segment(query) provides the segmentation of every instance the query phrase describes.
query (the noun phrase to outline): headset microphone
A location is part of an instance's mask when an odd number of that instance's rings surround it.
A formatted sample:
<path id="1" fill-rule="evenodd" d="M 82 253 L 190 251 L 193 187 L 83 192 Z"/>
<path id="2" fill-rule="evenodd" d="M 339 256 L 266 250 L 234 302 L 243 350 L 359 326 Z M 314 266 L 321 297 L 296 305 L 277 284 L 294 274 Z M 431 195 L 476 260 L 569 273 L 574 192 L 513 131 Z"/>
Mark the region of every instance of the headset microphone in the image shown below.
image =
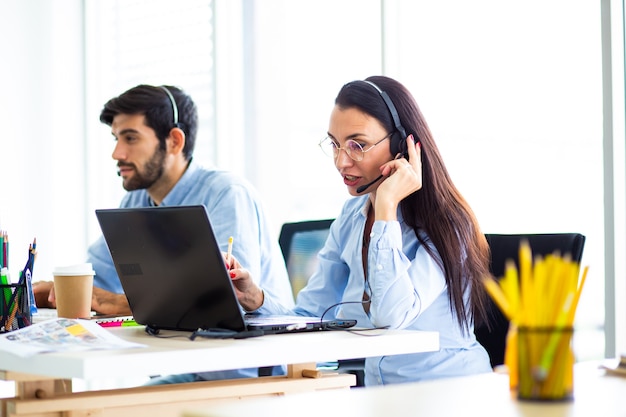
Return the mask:
<path id="1" fill-rule="evenodd" d="M 357 193 L 361 193 L 374 184 L 383 178 L 383 177 L 382 173 L 381 175 L 369 183 L 368 183 L 357 188 Z M 399 153 L 392 159 L 395 160 L 399 159 L 404 156 L 402 153 Z"/>
<path id="2" fill-rule="evenodd" d="M 374 184 L 383 178 L 383 176 L 382 174 L 374 180 L 369 183 L 368 183 L 357 188 L 357 193 L 361 193 Z"/>

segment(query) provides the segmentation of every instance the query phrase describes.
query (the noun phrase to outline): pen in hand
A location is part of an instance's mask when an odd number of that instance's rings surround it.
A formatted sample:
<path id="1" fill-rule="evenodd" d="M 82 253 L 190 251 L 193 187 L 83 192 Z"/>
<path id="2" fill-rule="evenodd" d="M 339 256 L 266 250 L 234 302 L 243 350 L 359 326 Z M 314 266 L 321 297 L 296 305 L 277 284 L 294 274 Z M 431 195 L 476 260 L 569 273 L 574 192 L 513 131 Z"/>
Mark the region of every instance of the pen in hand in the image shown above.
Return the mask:
<path id="1" fill-rule="evenodd" d="M 231 235 L 228 240 L 228 246 L 226 258 L 227 260 L 227 265 L 228 269 L 231 269 L 231 258 L 232 252 L 233 238 Z"/>

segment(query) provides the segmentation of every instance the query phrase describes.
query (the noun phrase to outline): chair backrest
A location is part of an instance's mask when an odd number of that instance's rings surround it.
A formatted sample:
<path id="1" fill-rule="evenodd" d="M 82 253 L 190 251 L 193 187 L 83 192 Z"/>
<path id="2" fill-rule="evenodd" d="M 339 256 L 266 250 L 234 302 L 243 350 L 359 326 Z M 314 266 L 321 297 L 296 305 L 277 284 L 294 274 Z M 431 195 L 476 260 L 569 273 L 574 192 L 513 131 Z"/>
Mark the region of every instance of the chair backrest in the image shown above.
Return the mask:
<path id="1" fill-rule="evenodd" d="M 279 238 L 279 242 L 286 264 L 294 296 L 304 287 L 317 265 L 317 255 L 323 246 L 329 233 L 329 229 L 334 219 L 324 219 L 287 223 L 283 224 Z M 327 365 L 336 367 L 338 372 L 354 374 L 356 378 L 356 387 L 364 387 L 364 372 L 365 358 L 359 358 L 347 360 L 339 360 L 335 365 L 328 361 Z"/>
<path id="2" fill-rule="evenodd" d="M 499 279 L 504 275 L 506 260 L 513 260 L 518 267 L 519 250 L 520 244 L 523 240 L 528 240 L 533 256 L 545 256 L 557 252 L 562 256 L 569 254 L 573 261 L 580 263 L 582 257 L 585 241 L 585 236 L 578 233 L 555 233 L 553 234 L 485 234 L 491 251 L 490 270 L 493 276 Z M 489 354 L 492 367 L 499 365 L 504 363 L 504 355 L 509 322 L 490 299 L 490 309 L 489 313 L 492 318 L 490 322 L 491 330 L 485 325 L 475 328 L 475 334 L 477 339 L 485 348 Z"/>
<path id="3" fill-rule="evenodd" d="M 295 298 L 298 293 L 306 284 L 310 276 L 314 271 L 317 265 L 317 254 L 324 244 L 328 235 L 330 226 L 334 219 L 324 219 L 322 220 L 313 220 L 289 223 L 283 224 L 279 238 L 279 242 L 285 261 L 293 293 Z"/>

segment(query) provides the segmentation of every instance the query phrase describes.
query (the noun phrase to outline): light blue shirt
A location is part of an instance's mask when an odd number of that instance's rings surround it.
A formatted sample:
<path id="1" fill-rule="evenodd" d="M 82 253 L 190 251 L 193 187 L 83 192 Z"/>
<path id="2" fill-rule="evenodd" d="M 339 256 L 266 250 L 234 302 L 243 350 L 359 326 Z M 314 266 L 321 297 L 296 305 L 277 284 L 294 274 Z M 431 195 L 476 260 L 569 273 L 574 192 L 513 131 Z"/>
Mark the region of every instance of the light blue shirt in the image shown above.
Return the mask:
<path id="1" fill-rule="evenodd" d="M 233 237 L 232 253 L 243 266 L 250 271 L 253 278 L 264 291 L 265 299 L 272 303 L 293 307 L 294 302 L 284 260 L 277 239 L 273 233 L 256 192 L 248 182 L 234 174 L 223 171 L 203 169 L 192 161 L 179 181 L 163 200 L 160 206 L 205 205 L 216 239 L 220 243 L 222 251 L 226 252 L 229 236 Z M 89 247 L 87 261 L 92 263 L 95 270 L 94 285 L 116 293 L 124 293 L 104 238 L 102 236 Z M 151 205 L 151 200 L 146 190 L 136 190 L 127 193 L 122 200 L 120 207 L 124 208 L 147 207 Z M 218 379 L 257 375 L 257 369 L 218 373 L 202 374 L 205 379 Z"/>
<path id="2" fill-rule="evenodd" d="M 375 221 L 372 228 L 368 253 L 368 283 L 364 278 L 362 259 L 363 236 L 369 202 L 368 195 L 349 199 L 332 225 L 326 242 L 318 257 L 319 265 L 306 286 L 298 295 L 294 312 L 298 314 L 321 316 L 329 306 L 339 303 L 344 303 L 326 313 L 330 317 L 357 319 L 359 327 L 388 327 L 394 329 L 438 331 L 440 336 L 440 351 L 433 352 L 366 358 L 365 385 L 376 385 L 416 381 L 487 372 L 491 372 L 488 354 L 476 340 L 471 325 L 466 335 L 460 328 L 449 301 L 443 271 L 417 239 L 412 228 L 405 224 L 398 209 L 398 221 Z M 258 312 L 287 314 L 289 309 L 267 300 Z M 371 297 L 370 313 L 366 314 L 361 303 L 364 291 Z M 468 293 L 464 298 L 468 304 Z M 361 343 L 367 343 L 366 337 Z"/>
<path id="3" fill-rule="evenodd" d="M 279 245 L 271 230 L 256 192 L 250 184 L 243 179 L 225 171 L 210 170 L 204 169 L 192 162 L 179 181 L 163 200 L 159 206 L 205 205 L 216 238 L 221 246 L 221 250 L 226 251 L 229 237 L 233 237 L 233 254 L 244 267 L 249 270 L 259 286 L 264 289 L 265 296 L 287 306 L 293 306 L 293 297 L 285 265 Z M 104 238 L 100 236 L 88 249 L 88 262 L 92 262 L 95 272 L 94 285 L 116 293 L 124 293 Z M 152 204 L 146 189 L 127 192 L 121 203 L 120 208 L 148 207 Z"/>

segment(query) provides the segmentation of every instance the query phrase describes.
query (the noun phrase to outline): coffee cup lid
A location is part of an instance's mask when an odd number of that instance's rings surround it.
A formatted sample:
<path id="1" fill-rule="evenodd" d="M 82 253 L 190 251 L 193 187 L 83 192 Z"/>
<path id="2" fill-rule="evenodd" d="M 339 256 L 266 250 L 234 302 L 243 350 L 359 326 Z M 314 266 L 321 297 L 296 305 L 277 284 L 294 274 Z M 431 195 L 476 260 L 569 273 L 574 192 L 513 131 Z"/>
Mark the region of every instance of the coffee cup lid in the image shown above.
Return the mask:
<path id="1" fill-rule="evenodd" d="M 53 275 L 66 276 L 92 275 L 95 275 L 95 272 L 91 263 L 83 263 L 81 264 L 71 265 L 69 266 L 55 267 L 53 271 Z"/>

